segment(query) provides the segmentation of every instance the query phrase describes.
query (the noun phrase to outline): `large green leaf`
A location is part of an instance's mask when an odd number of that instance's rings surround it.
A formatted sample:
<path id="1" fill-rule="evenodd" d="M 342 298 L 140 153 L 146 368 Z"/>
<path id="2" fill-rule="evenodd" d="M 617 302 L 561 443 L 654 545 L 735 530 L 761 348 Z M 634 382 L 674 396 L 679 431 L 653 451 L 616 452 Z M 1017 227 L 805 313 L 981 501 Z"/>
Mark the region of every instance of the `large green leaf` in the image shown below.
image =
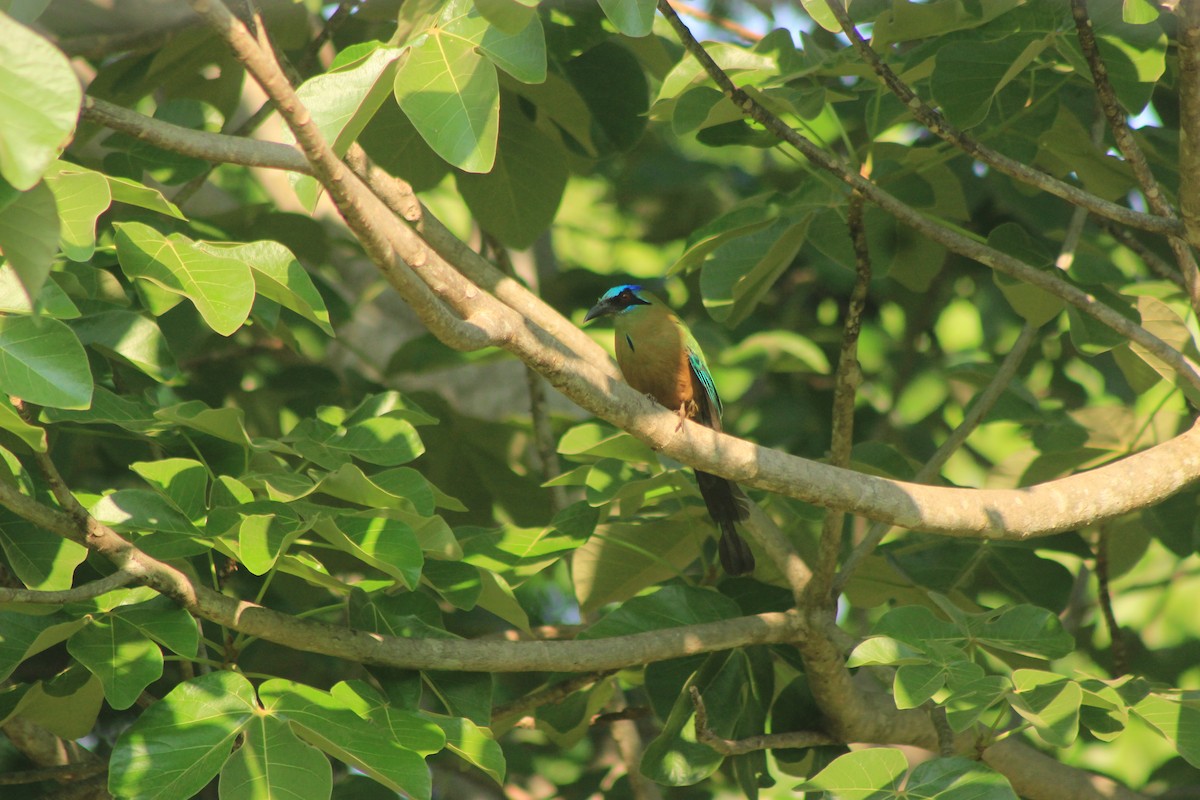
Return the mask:
<path id="1" fill-rule="evenodd" d="M 715 248 L 706 257 L 701 270 L 701 291 L 705 306 L 714 318 L 731 326 L 735 325 L 751 314 L 779 277 L 792 263 L 803 244 L 811 216 L 786 216 L 765 227 L 728 240 Z"/>
<path id="2" fill-rule="evenodd" d="M 426 800 L 431 796 L 431 779 L 422 754 L 438 751 L 445 745 L 445 736 L 437 726 L 413 714 L 392 709 L 385 726 L 359 715 L 337 696 L 282 679 L 271 679 L 262 684 L 258 692 L 265 705 L 276 715 L 292 723 L 294 729 L 303 739 L 367 774 L 389 788 Z"/>
<path id="3" fill-rule="evenodd" d="M 325 140 L 339 156 L 343 156 L 386 98 L 401 51 L 394 48 L 378 47 L 365 56 L 342 68 L 315 76 L 300 86 L 296 93 L 317 124 Z M 295 176 L 294 186 L 298 196 L 305 207 L 311 211 L 319 194 L 320 186 L 314 178 L 306 176 Z"/>
<path id="4" fill-rule="evenodd" d="M 236 740 L 258 713 L 253 687 L 245 677 L 229 671 L 220 670 L 180 683 L 139 717 L 117 740 L 110 760 L 108 788 L 115 796 L 170 800 L 192 797 L 215 777 L 229 758 Z"/>
<path id="5" fill-rule="evenodd" d="M 341 515 L 335 519 L 321 520 L 313 529 L 335 547 L 354 556 L 389 575 L 410 589 L 415 589 L 419 582 L 423 558 L 420 545 L 412 528 L 403 522 L 374 514 L 363 516 Z"/>
<path id="6" fill-rule="evenodd" d="M 639 37 L 649 34 L 652 28 L 656 7 L 654 0 L 600 0 L 600 5 L 607 17 L 620 32 L 628 36 Z"/>
<path id="7" fill-rule="evenodd" d="M 186 237 L 176 234 L 165 236 L 149 226 L 139 223 L 121 223 L 116 226 L 117 253 L 123 270 L 131 278 L 144 279 L 169 292 L 186 297 L 191 301 L 209 326 L 220 335 L 229 336 L 245 322 L 253 305 L 255 287 L 250 268 L 241 261 L 202 249 Z"/>
<path id="8" fill-rule="evenodd" d="M 65 409 L 86 409 L 91 404 L 93 380 L 86 354 L 76 335 L 63 323 L 54 319 L 39 319 L 23 316 L 0 316 L 0 392 L 43 406 Z"/>
<path id="9" fill-rule="evenodd" d="M 425 715 L 441 727 L 446 737 L 446 749 L 478 767 L 499 785 L 503 785 L 506 768 L 506 762 L 503 751 L 490 731 L 465 718 Z"/>
<path id="10" fill-rule="evenodd" d="M 496 68 L 491 61 L 479 53 L 474 43 L 457 36 L 447 35 L 435 30 L 407 54 L 396 75 L 394 89 L 399 105 L 431 148 L 447 162 L 468 172 L 486 172 L 491 170 L 495 161 L 499 128 L 499 88 Z"/>
<path id="11" fill-rule="evenodd" d="M 95 250 L 97 217 L 109 208 L 113 198 L 109 183 L 102 174 L 88 170 L 74 170 L 60 163 L 58 171 L 47 174 L 45 182 L 54 194 L 61 223 L 61 246 L 64 255 L 74 261 L 84 262 L 90 259 Z"/>
<path id="12" fill-rule="evenodd" d="M 1050 42 L 1050 37 L 1040 38 L 1035 34 L 1009 35 L 995 41 L 963 41 L 951 42 L 938 49 L 931 81 L 931 88 L 935 99 L 948 119 L 959 127 L 970 128 L 980 123 L 987 117 L 993 97 L 1043 50 Z"/>
<path id="13" fill-rule="evenodd" d="M 70 140 L 76 125 L 82 94 L 79 81 L 63 53 L 40 36 L 6 15 L 0 14 L 0 157 L 0 175 L 21 191 L 32 188 Z"/>
<path id="14" fill-rule="evenodd" d="M 145 688 L 162 676 L 163 658 L 160 648 L 132 625 L 120 617 L 94 618 L 67 642 L 67 649 L 78 661 L 99 678 L 104 687 L 105 696 L 112 708 L 128 709 L 139 697 Z"/>
<path id="15" fill-rule="evenodd" d="M 961 757 L 935 759 L 924 762 L 914 769 L 902 791 L 900 784 L 907 771 L 907 759 L 902 751 L 892 748 L 871 748 L 842 755 L 812 779 L 796 788 L 803 791 L 824 791 L 841 800 L 899 800 L 906 797 L 917 797 L 941 800 L 1016 800 L 1017 796 L 1005 778 L 979 762 Z"/>
<path id="16" fill-rule="evenodd" d="M 219 795 L 222 800 L 324 800 L 332 794 L 332 769 L 328 758 L 318 749 L 300 740 L 285 722 L 269 715 L 255 715 L 244 729 L 240 746 L 227 761 L 220 774 Z"/>
<path id="17" fill-rule="evenodd" d="M 1062 748 L 1070 747 L 1078 734 L 1082 690 L 1078 683 L 1056 674 L 1039 670 L 1019 669 L 1014 671 L 1012 678 L 1015 692 L 1011 699 L 1012 706 L 1018 713 L 1032 724 L 1040 737 L 1050 745 Z"/>
<path id="18" fill-rule="evenodd" d="M 1166 738 L 1182 757 L 1194 767 L 1200 768 L 1200 703 L 1196 699 L 1183 696 L 1174 697 L 1156 693 L 1146 697 L 1135 705 L 1134 711 Z"/>
<path id="19" fill-rule="evenodd" d="M 49 532 L 5 510 L 0 512 L 0 544 L 10 568 L 27 587 L 40 590 L 60 590 L 71 588 L 74 570 L 87 558 L 87 550 L 81 545 Z"/>
<path id="20" fill-rule="evenodd" d="M 0 639 L 0 680 L 6 680 L 18 665 L 27 658 L 65 640 L 86 624 L 84 619 L 74 619 L 61 612 L 53 612 L 49 614 L 35 614 L 0 612 L 0 629 L 4 634 Z"/>
<path id="21" fill-rule="evenodd" d="M 18 195 L 14 201 L 0 208 L 0 251 L 15 270 L 31 300 L 37 298 L 46 279 L 59 245 L 60 222 L 54 194 L 43 182 Z"/>
<path id="22" fill-rule="evenodd" d="M 640 633 L 687 625 L 718 621 L 739 616 L 741 612 L 735 601 L 715 591 L 681 586 L 667 586 L 651 595 L 630 599 L 580 634 L 579 638 L 602 638 Z"/>
<path id="23" fill-rule="evenodd" d="M 563 195 L 568 176 L 566 156 L 559 144 L 543 133 L 528 119 L 519 107 L 510 108 L 506 105 L 500 128 L 498 150 L 493 168 L 485 174 L 463 172 L 456 175 L 456 186 L 481 227 L 512 249 L 529 248 L 552 222 Z"/>
<path id="24" fill-rule="evenodd" d="M 333 330 L 324 300 L 305 269 L 287 247 L 275 241 L 260 241 L 247 244 L 234 244 L 218 242 L 196 242 L 197 247 L 243 262 L 251 269 L 257 293 L 274 301 L 316 324 L 329 335 L 333 336 Z"/>
<path id="25" fill-rule="evenodd" d="M 175 378 L 179 371 L 166 339 L 157 323 L 146 315 L 126 310 L 110 310 L 86 316 L 71 323 L 71 327 L 82 343 L 124 361 L 159 382 L 166 383 Z"/>

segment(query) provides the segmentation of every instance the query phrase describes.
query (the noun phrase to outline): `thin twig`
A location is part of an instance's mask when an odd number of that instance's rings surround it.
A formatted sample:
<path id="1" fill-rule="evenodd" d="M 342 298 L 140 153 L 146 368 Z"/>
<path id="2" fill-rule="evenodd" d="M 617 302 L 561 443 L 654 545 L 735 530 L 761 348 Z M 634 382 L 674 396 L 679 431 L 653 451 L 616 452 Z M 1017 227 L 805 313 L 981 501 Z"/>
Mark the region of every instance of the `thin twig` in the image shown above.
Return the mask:
<path id="1" fill-rule="evenodd" d="M 1004 359 L 986 388 L 976 396 L 975 401 L 965 414 L 963 420 L 914 476 L 914 481 L 922 483 L 934 480 L 950 456 L 959 449 L 1008 388 L 1038 332 L 1037 327 L 1027 323 L 1022 328 L 1017 340 Z M 885 523 L 875 522 L 870 527 L 862 540 L 844 562 L 841 570 L 833 584 L 833 592 L 841 593 L 861 563 L 893 528 Z"/>
<path id="2" fill-rule="evenodd" d="M 105 577 L 67 590 L 52 591 L 11 588 L 0 588 L 0 603 L 18 603 L 58 605 L 86 601 L 123 587 L 134 581 L 134 575 L 119 571 Z"/>
<path id="3" fill-rule="evenodd" d="M 727 74 L 711 57 L 665 0 L 659 0 L 658 5 L 685 47 L 700 63 L 718 86 L 743 113 L 758 122 L 773 135 L 791 145 L 815 166 L 829 173 L 917 232 L 959 254 L 1021 281 L 1038 287 L 1074 306 L 1126 338 L 1139 344 L 1169 365 L 1187 382 L 1200 390 L 1200 367 L 1159 338 L 1086 292 L 1052 275 L 993 248 L 979 243 L 920 213 L 859 174 L 794 130 L 746 92 L 735 85 Z"/>
<path id="4" fill-rule="evenodd" d="M 902 81 L 861 36 L 846 11 L 842 0 L 825 0 L 828 6 L 837 19 L 847 37 L 863 59 L 923 126 L 935 135 L 960 149 L 969 156 L 1004 174 L 1097 214 L 1129 226 L 1161 234 L 1179 233 L 1183 228 L 1177 220 L 1141 213 L 1103 199 L 1009 157 L 981 143 L 949 123 L 940 113 L 922 100 L 907 84 Z"/>
<path id="5" fill-rule="evenodd" d="M 1128 123 L 1126 111 L 1122 108 L 1109 78 L 1107 68 L 1100 55 L 1094 31 L 1085 0 L 1071 0 L 1071 10 L 1082 52 L 1089 66 L 1097 98 L 1119 149 L 1135 175 L 1151 211 L 1164 219 L 1179 220 L 1175 212 L 1165 197 Z M 1186 242 L 1178 235 L 1171 235 L 1168 240 L 1184 280 L 1193 310 L 1200 314 L 1200 275 L 1194 255 Z"/>
<path id="6" fill-rule="evenodd" d="M 709 725 L 707 710 L 699 690 L 696 686 L 689 686 L 689 692 L 695 711 L 696 740 L 712 748 L 723 755 L 730 756 L 771 749 L 804 748 L 817 746 L 843 744 L 837 740 L 822 732 L 814 731 L 798 731 L 757 735 L 734 740 L 719 736 Z"/>
<path id="7" fill-rule="evenodd" d="M 857 358 L 857 346 L 871 278 L 871 262 L 863 216 L 864 202 L 862 195 L 856 191 L 851 197 L 848 212 L 848 229 L 856 260 L 856 278 L 847 306 L 841 348 L 836 372 L 833 402 L 830 464 L 844 468 L 849 464 L 853 443 L 853 429 L 856 394 L 862 379 L 861 367 Z M 805 594 L 806 601 L 826 605 L 832 602 L 830 591 L 843 541 L 844 512 L 830 509 L 826 512 L 819 544 L 818 563 Z"/>
<path id="8" fill-rule="evenodd" d="M 576 692 L 600 681 L 615 673 L 617 670 L 602 670 L 574 675 L 541 690 L 525 695 L 510 702 L 493 708 L 491 716 L 492 725 L 502 725 L 509 720 L 527 715 L 536 708 L 546 705 L 557 704 Z"/>
<path id="9" fill-rule="evenodd" d="M 672 7 L 680 13 L 720 27 L 732 33 L 749 42 L 758 42 L 762 40 L 762 35 L 732 20 L 675 0 L 669 0 Z"/>
<path id="10" fill-rule="evenodd" d="M 1113 664 L 1113 676 L 1128 675 L 1127 652 L 1123 635 L 1114 613 L 1109 578 L 1108 540 L 1109 536 L 1107 526 L 1100 526 L 1095 547 L 1095 560 L 1094 569 L 1097 579 L 1097 592 L 1098 600 L 1110 637 L 1110 646 Z"/>
<path id="11" fill-rule="evenodd" d="M 1194 246 L 1200 246 L 1200 0 L 1181 0 L 1175 12 L 1179 25 L 1178 38 L 1178 81 L 1180 145 L 1179 149 L 1180 201 L 1181 213 L 1187 240 Z"/>

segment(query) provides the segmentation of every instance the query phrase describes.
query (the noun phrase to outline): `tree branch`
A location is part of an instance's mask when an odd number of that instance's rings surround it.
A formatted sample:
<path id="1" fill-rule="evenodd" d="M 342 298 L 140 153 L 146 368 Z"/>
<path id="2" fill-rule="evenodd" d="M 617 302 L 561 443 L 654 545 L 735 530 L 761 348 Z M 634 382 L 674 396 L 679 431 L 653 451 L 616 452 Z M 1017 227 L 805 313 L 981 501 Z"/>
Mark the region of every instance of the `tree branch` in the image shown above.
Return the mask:
<path id="1" fill-rule="evenodd" d="M 1179 162 L 1180 185 L 1179 192 L 1182 218 L 1187 240 L 1194 246 L 1200 246 L 1200 0 L 1181 0 L 1177 8 L 1179 65 L 1179 100 L 1180 114 L 1179 133 L 1180 137 Z"/>
<path id="2" fill-rule="evenodd" d="M 1200 462 L 1195 456 L 1198 436 L 1190 432 L 1122 461 L 1086 473 L 1020 490 L 978 490 L 922 486 L 865 475 L 762 448 L 686 421 L 680 430 L 677 418 L 621 382 L 610 358 L 574 325 L 457 240 L 428 214 L 423 217 L 427 237 L 441 236 L 435 253 L 414 249 L 413 258 L 436 259 L 445 266 L 438 253 L 463 253 L 452 262 L 465 278 L 444 290 L 478 297 L 489 293 L 518 315 L 485 325 L 483 313 L 474 319 L 486 336 L 534 367 L 568 398 L 683 463 L 765 490 L 891 524 L 953 535 L 1021 539 L 1054 533 L 1120 515 L 1162 500 L 1200 478 Z M 157 145 L 208 159 L 226 151 L 265 166 L 314 174 L 311 165 L 292 146 L 246 141 L 235 147 L 223 147 L 221 135 L 195 132 L 151 119 L 90 98 L 83 115 L 127 132 L 150 130 Z M 393 223 L 411 233 L 398 219 L 383 211 L 382 226 Z M 403 203 L 403 193 L 397 190 L 393 202 Z M 378 181 L 381 185 L 393 179 L 382 173 Z"/>
<path id="3" fill-rule="evenodd" d="M 52 604 L 57 605 L 86 601 L 125 586 L 135 580 L 133 575 L 118 571 L 104 578 L 66 590 L 48 591 L 0 587 L 0 603 Z"/>
<path id="4" fill-rule="evenodd" d="M 720 736 L 709 726 L 707 710 L 698 688 L 694 685 L 688 687 L 690 695 L 695 711 L 695 727 L 697 741 L 710 747 L 723 755 L 737 755 L 762 750 L 788 748 L 804 748 L 825 745 L 843 744 L 823 733 L 816 731 L 797 731 L 758 735 L 735 740 L 725 738 Z"/>
<path id="5" fill-rule="evenodd" d="M 779 139 L 790 144 L 814 165 L 829 173 L 920 234 L 954 252 L 1054 295 L 1127 338 L 1141 345 L 1169 365 L 1187 382 L 1200 390 L 1200 368 L 1184 355 L 1088 293 L 1048 273 L 968 237 L 925 216 L 849 168 L 787 125 L 743 90 L 739 89 L 708 54 L 665 0 L 658 0 L 659 8 L 675 30 L 684 46 L 701 64 L 720 89 L 746 115 L 758 122 Z"/>
<path id="6" fill-rule="evenodd" d="M 862 58 L 922 125 L 935 135 L 958 148 L 971 157 L 1006 175 L 1103 217 L 1125 225 L 1161 234 L 1181 233 L 1180 221 L 1171 218 L 1141 213 L 1103 199 L 1009 157 L 981 143 L 949 123 L 940 113 L 922 100 L 879 56 L 861 36 L 845 9 L 844 0 L 824 0 L 837 19 L 843 31 Z"/>
<path id="7" fill-rule="evenodd" d="M 835 378 L 829 464 L 843 468 L 849 464 L 853 442 L 853 429 L 856 394 L 863 377 L 857 357 L 857 346 L 871 278 L 871 262 L 863 216 L 864 202 L 861 194 L 856 192 L 851 195 L 848 217 L 848 229 L 856 260 L 856 279 L 848 301 L 841 347 Z M 819 604 L 829 604 L 833 599 L 830 592 L 843 542 L 844 513 L 830 509 L 825 516 L 819 542 L 818 563 L 806 592 L 806 601 Z"/>
<path id="8" fill-rule="evenodd" d="M 1164 195 L 1127 121 L 1127 114 L 1121 106 L 1108 76 L 1107 68 L 1101 58 L 1085 0 L 1071 0 L 1071 10 L 1082 52 L 1089 66 L 1098 100 L 1118 147 L 1131 167 L 1151 210 L 1160 217 L 1177 221 L 1178 217 Z M 1186 242 L 1177 235 L 1170 235 L 1168 240 L 1184 280 L 1193 310 L 1200 314 L 1200 276 L 1194 256 Z"/>
<path id="9" fill-rule="evenodd" d="M 770 613 L 608 639 L 573 641 L 483 641 L 440 639 L 399 639 L 293 617 L 250 602 L 236 600 L 199 584 L 183 571 L 147 555 L 107 526 L 88 516 L 82 526 L 67 513 L 44 505 L 20 493 L 16 488 L 0 482 L 0 505 L 55 534 L 76 541 L 105 556 L 125 572 L 179 603 L 187 610 L 230 629 L 299 650 L 328 655 L 362 663 L 412 669 L 432 669 L 489 672 L 555 671 L 572 672 L 618 669 L 693 654 L 729 649 L 750 644 L 791 642 L 805 635 L 806 626 L 797 614 Z"/>

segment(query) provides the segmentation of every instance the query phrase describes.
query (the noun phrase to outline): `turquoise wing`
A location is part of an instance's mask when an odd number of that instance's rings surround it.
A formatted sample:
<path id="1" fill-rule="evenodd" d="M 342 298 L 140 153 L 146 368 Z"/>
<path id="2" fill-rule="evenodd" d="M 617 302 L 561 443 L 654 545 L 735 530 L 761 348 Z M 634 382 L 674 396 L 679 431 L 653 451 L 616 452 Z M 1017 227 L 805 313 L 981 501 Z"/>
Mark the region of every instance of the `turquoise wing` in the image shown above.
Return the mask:
<path id="1" fill-rule="evenodd" d="M 723 410 L 721 401 L 717 391 L 711 374 L 703 355 L 693 337 L 689 334 L 687 343 L 689 364 L 692 371 L 705 389 L 709 407 L 715 410 L 715 414 L 718 419 L 721 415 Z"/>

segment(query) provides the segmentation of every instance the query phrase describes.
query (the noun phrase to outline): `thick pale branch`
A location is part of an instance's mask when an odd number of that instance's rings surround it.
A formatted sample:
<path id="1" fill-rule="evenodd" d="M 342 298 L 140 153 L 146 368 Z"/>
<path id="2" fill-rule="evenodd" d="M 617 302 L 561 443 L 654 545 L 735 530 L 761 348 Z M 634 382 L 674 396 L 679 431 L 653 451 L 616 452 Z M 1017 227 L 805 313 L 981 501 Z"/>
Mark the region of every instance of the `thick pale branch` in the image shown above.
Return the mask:
<path id="1" fill-rule="evenodd" d="M 514 334 L 506 339 L 502 330 L 487 328 L 487 336 L 539 370 L 557 388 L 582 407 L 631 432 L 680 461 L 778 493 L 896 525 L 958 535 L 1021 539 L 1060 531 L 1121 515 L 1175 493 L 1200 477 L 1195 451 L 1200 437 L 1190 433 L 1138 455 L 1133 462 L 1120 462 L 1067 479 L 1021 490 L 981 490 L 928 487 L 867 476 L 761 448 L 690 424 L 677 432 L 677 416 L 666 413 L 621 382 L 612 363 L 594 343 L 518 283 L 471 253 L 476 263 L 469 278 L 486 277 L 492 282 L 484 287 L 521 315 Z M 96 101 L 85 112 L 86 118 L 110 122 L 120 130 L 153 129 L 161 146 L 179 151 L 177 134 L 186 130 Z M 244 153 L 265 166 L 313 173 L 306 160 L 293 147 L 248 141 Z M 200 157 L 215 157 L 225 136 L 198 133 L 193 141 L 204 148 Z M 563 327 L 575 333 L 570 347 L 550 347 L 547 342 Z M 446 291 L 487 295 L 475 283 L 464 280 Z M 1166 464 L 1162 472 L 1143 472 L 1138 464 Z M 438 256 L 427 251 L 420 258 L 431 259 Z M 410 231 L 389 213 L 386 217 Z M 459 241 L 457 247 L 471 252 Z"/>
<path id="2" fill-rule="evenodd" d="M 747 116 L 753 119 L 782 141 L 791 145 L 813 164 L 862 194 L 869 200 L 918 233 L 956 253 L 1023 282 L 1036 286 L 1061 299 L 1130 340 L 1139 344 L 1167 364 L 1189 383 L 1200 390 L 1200 369 L 1181 353 L 1091 295 L 1051 274 L 978 242 L 922 214 L 851 169 L 794 130 L 732 82 L 730 78 L 715 62 L 665 0 L 659 0 L 659 9 L 667 18 L 687 50 L 695 57 L 726 96 Z"/>
<path id="3" fill-rule="evenodd" d="M 1179 221 L 1169 217 L 1141 213 L 1103 199 L 1009 157 L 979 142 L 949 123 L 938 111 L 927 104 L 888 66 L 862 37 L 846 12 L 843 0 L 824 0 L 837 19 L 847 37 L 863 59 L 920 123 L 938 137 L 960 149 L 971 157 L 1006 175 L 1103 217 L 1125 225 L 1161 234 L 1180 233 Z"/>

